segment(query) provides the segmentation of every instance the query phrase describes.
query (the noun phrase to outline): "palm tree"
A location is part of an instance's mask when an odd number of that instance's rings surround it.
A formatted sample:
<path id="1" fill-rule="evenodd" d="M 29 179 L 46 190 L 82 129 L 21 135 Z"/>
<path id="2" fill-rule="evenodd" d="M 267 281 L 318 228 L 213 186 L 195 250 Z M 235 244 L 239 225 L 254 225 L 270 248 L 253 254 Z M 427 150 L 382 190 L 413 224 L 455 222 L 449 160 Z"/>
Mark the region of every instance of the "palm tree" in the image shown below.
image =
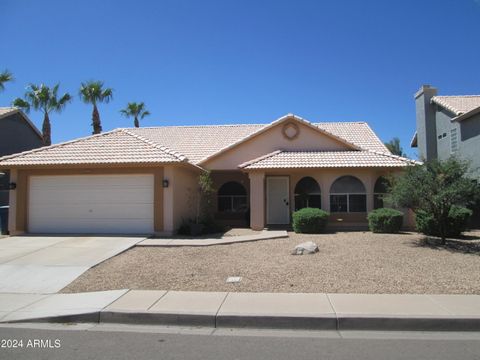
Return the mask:
<path id="1" fill-rule="evenodd" d="M 13 101 L 13 105 L 23 109 L 28 113 L 31 108 L 38 111 L 42 111 L 44 115 L 44 118 L 42 126 L 42 132 L 44 145 L 51 145 L 51 126 L 49 116 L 49 114 L 53 111 L 60 113 L 64 108 L 72 99 L 70 94 L 66 93 L 59 98 L 57 94 L 58 92 L 59 84 L 56 84 L 52 89 L 42 83 L 40 86 L 30 84 L 27 88 L 24 99 L 18 98 Z"/>
<path id="2" fill-rule="evenodd" d="M 112 99 L 113 95 L 113 89 L 109 88 L 103 88 L 104 84 L 102 81 L 88 81 L 81 84 L 79 92 L 80 97 L 84 103 L 91 104 L 93 105 L 92 120 L 93 134 L 98 134 L 102 132 L 102 129 L 100 117 L 97 106 L 98 103 L 108 103 Z"/>
<path id="3" fill-rule="evenodd" d="M 131 102 L 133 103 L 128 103 L 126 108 L 121 110 L 120 113 L 123 115 L 127 117 L 133 117 L 134 119 L 134 125 L 137 129 L 140 125 L 139 124 L 139 120 L 138 118 L 142 119 L 146 116 L 150 115 L 150 112 L 146 110 L 146 108 L 144 102 L 137 103 L 135 102 Z"/>
<path id="4" fill-rule="evenodd" d="M 385 145 L 392 154 L 400 156 L 405 157 L 406 155 L 403 150 L 403 149 L 400 144 L 400 140 L 398 137 L 394 137 L 393 139 L 386 143 L 385 144 Z"/>
<path id="5" fill-rule="evenodd" d="M 5 89 L 5 85 L 4 84 L 13 80 L 14 79 L 12 73 L 7 70 L 5 70 L 1 73 L 0 74 L 0 91 L 2 91 Z"/>

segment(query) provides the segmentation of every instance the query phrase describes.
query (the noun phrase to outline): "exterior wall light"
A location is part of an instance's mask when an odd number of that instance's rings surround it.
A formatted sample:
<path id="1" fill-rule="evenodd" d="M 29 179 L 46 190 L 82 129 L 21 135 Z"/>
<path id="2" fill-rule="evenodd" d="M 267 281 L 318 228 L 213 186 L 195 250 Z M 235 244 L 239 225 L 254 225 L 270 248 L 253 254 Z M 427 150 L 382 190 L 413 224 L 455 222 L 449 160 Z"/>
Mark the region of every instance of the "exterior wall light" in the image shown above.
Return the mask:
<path id="1" fill-rule="evenodd" d="M 17 186 L 17 184 L 13 182 L 12 182 L 10 183 L 9 184 L 9 190 L 15 190 Z"/>
<path id="2" fill-rule="evenodd" d="M 163 184 L 163 188 L 168 188 L 169 184 L 169 180 L 168 179 L 164 179 L 162 183 Z"/>

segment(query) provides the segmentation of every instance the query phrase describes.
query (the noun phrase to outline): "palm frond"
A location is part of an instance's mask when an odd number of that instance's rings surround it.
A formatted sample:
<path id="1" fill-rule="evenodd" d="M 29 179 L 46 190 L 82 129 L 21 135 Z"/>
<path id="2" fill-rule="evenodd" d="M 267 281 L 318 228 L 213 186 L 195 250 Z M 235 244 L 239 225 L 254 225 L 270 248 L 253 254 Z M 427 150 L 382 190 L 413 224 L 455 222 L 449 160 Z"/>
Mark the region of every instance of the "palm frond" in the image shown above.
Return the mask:
<path id="1" fill-rule="evenodd" d="M 151 115 L 152 114 L 148 111 L 144 111 L 141 115 L 141 119 L 142 119 L 147 116 Z"/>
<path id="2" fill-rule="evenodd" d="M 13 106 L 19 108 L 23 110 L 27 113 L 29 113 L 30 109 L 30 104 L 26 101 L 25 100 L 20 98 L 16 98 L 12 103 Z"/>
<path id="3" fill-rule="evenodd" d="M 14 80 L 13 75 L 10 71 L 6 70 L 4 70 L 4 71 L 0 73 L 0 90 L 2 90 L 2 92 L 5 88 L 4 84 L 8 82 L 10 82 Z"/>

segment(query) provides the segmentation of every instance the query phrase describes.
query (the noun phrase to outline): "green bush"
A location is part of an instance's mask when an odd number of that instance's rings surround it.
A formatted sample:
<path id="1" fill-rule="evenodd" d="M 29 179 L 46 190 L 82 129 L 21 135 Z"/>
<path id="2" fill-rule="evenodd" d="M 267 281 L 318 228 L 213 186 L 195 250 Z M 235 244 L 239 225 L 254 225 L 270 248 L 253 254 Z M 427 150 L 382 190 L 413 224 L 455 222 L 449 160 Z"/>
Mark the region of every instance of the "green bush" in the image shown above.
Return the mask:
<path id="1" fill-rule="evenodd" d="M 447 237 L 456 237 L 460 236 L 462 232 L 466 230 L 471 216 L 472 216 L 472 210 L 458 206 L 452 206 L 449 212 L 447 222 Z M 421 233 L 432 236 L 440 236 L 440 229 L 439 222 L 434 219 L 434 216 L 422 210 L 417 210 L 415 214 L 416 216 L 416 229 Z"/>
<path id="2" fill-rule="evenodd" d="M 296 233 L 319 233 L 323 232 L 326 226 L 329 214 L 325 211 L 317 208 L 303 208 L 293 213 L 293 228 Z"/>
<path id="3" fill-rule="evenodd" d="M 370 212 L 368 215 L 368 221 L 370 230 L 375 233 L 398 233 L 402 227 L 403 219 L 403 213 L 397 210 L 389 208 L 380 208 Z"/>

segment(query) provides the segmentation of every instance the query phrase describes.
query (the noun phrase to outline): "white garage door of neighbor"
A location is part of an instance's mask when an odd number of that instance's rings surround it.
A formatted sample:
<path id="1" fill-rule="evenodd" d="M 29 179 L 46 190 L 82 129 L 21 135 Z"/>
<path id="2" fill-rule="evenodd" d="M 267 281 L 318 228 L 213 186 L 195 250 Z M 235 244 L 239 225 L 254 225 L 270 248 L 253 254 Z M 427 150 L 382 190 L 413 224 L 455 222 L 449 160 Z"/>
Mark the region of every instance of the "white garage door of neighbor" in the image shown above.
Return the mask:
<path id="1" fill-rule="evenodd" d="M 139 234 L 152 233 L 154 228 L 154 179 L 153 175 L 71 175 L 66 176 L 30 176 L 29 195 L 28 228 L 30 233 L 118 233 Z"/>

